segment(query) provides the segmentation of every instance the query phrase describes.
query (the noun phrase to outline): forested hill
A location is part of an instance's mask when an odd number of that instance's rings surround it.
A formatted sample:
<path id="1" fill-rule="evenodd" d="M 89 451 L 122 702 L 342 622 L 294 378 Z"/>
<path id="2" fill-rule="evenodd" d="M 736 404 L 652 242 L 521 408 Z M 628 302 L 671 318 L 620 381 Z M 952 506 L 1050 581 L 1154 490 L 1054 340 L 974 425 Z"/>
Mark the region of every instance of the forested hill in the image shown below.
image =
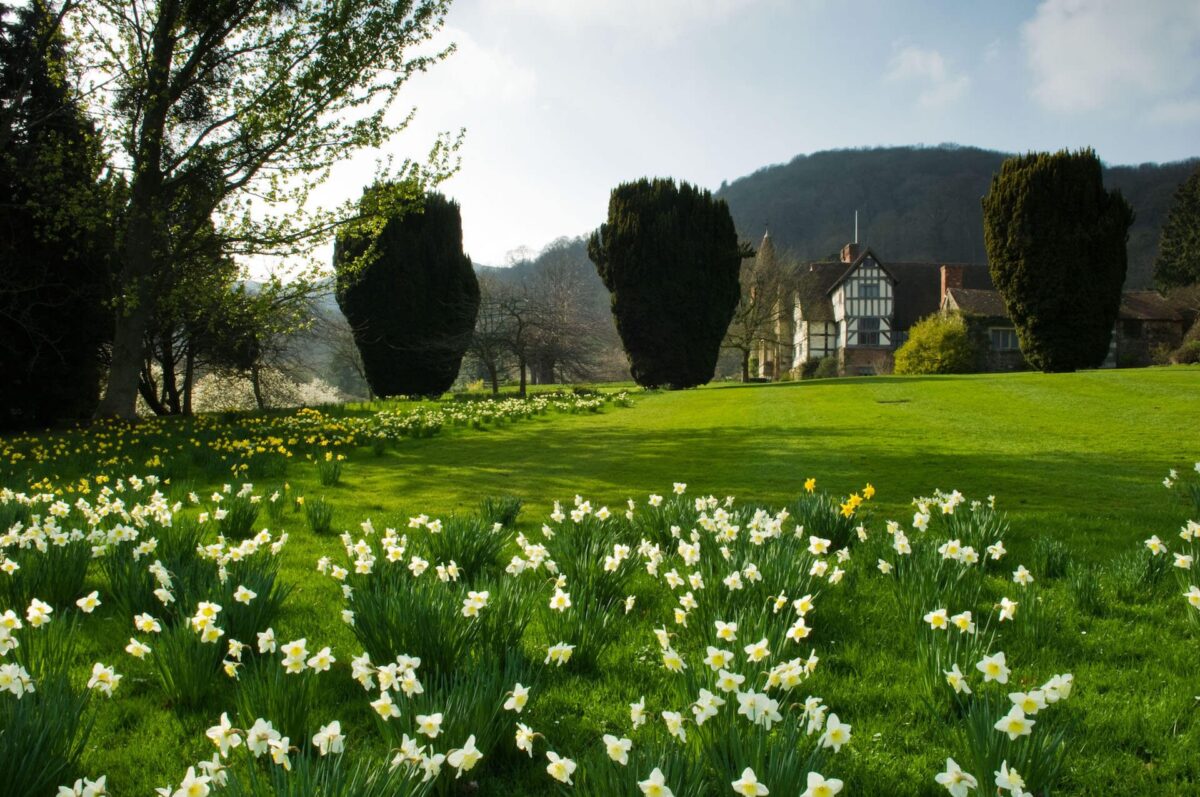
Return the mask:
<path id="1" fill-rule="evenodd" d="M 828 257 L 853 238 L 855 209 L 859 212 L 859 239 L 873 248 L 885 260 L 985 261 L 980 198 L 987 192 L 991 179 L 1008 153 L 947 145 L 933 148 L 904 147 L 826 151 L 797 157 L 787 164 L 770 166 L 720 187 L 716 194 L 728 201 L 739 234 L 757 244 L 767 224 L 777 246 L 806 261 Z M 1173 163 L 1105 167 L 1105 187 L 1120 189 L 1138 215 L 1130 234 L 1128 287 L 1150 286 L 1159 238 L 1176 187 L 1197 167 L 1198 159 Z"/>

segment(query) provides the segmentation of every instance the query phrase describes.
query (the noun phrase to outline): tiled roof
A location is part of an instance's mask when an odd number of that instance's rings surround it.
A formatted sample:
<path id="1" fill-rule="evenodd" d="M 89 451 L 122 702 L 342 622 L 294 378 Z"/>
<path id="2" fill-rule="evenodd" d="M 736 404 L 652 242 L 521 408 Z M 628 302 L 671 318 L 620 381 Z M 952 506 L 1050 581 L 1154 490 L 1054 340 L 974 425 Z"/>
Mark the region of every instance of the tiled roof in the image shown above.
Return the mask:
<path id="1" fill-rule="evenodd" d="M 1159 320 L 1180 321 L 1184 320 L 1180 307 L 1156 292 L 1144 290 L 1140 291 L 1123 291 L 1120 307 L 1119 318 L 1129 320 Z"/>
<path id="2" fill-rule="evenodd" d="M 968 314 L 989 318 L 1008 318 L 1007 309 L 999 292 L 992 290 L 987 290 L 963 288 L 948 288 L 947 293 L 947 298 L 952 309 L 957 309 Z"/>

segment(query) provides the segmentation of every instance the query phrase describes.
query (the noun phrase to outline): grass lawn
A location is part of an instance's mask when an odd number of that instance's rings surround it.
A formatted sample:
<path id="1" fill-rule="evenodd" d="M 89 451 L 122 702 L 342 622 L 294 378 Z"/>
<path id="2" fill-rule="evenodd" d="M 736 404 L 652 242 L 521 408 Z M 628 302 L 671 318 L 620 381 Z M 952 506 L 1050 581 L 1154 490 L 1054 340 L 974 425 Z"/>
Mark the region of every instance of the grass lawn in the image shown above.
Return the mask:
<path id="1" fill-rule="evenodd" d="M 862 512 L 871 542 L 853 545 L 842 584 L 821 585 L 797 567 L 789 597 L 818 593 L 811 635 L 790 656 L 816 651 L 821 665 L 787 702 L 817 695 L 854 730 L 849 747 L 820 759 L 823 773 L 846 781 L 845 794 L 945 794 L 932 780 L 952 754 L 963 766 L 965 714 L 947 695 L 927 701 L 918 687 L 930 669 L 922 651 L 931 650 L 919 616 L 904 613 L 901 587 L 875 569 L 876 558 L 891 556 L 883 522 L 895 518 L 914 539 L 912 497 L 957 489 L 971 500 L 993 496 L 1010 524 L 1004 562 L 951 594 L 982 621 L 1002 595 L 1022 602 L 1015 622 L 1004 625 L 992 649 L 1004 648 L 1017 684 L 1037 685 L 1056 673 L 1074 673 L 1075 693 L 1041 727 L 1061 726 L 1065 737 L 1055 794 L 1180 794 L 1200 791 L 1200 671 L 1196 666 L 1197 634 L 1170 568 L 1151 566 L 1141 541 L 1155 533 L 1175 549 L 1176 532 L 1193 511 L 1161 483 L 1170 468 L 1189 470 L 1200 457 L 1200 369 L 1172 368 L 1055 375 L 1027 374 L 918 378 L 880 377 L 773 385 L 724 385 L 689 391 L 635 395 L 635 406 L 576 415 L 558 414 L 401 441 L 384 449 L 349 449 L 340 484 L 322 488 L 311 465 L 299 461 L 255 486 L 266 493 L 285 480 L 309 502 L 321 495 L 334 507 L 334 530 L 358 531 L 363 520 L 406 531 L 410 515 L 468 516 L 485 496 L 515 495 L 526 503 L 515 528 L 533 540 L 558 499 L 568 510 L 576 493 L 619 514 L 630 497 L 644 507 L 649 493 L 670 495 L 672 482 L 687 482 L 687 496 L 735 495 L 739 506 L 793 507 L 808 476 L 838 500 L 870 483 L 879 491 Z M 638 607 L 619 627 L 596 667 L 543 668 L 541 660 L 560 628 L 540 589 L 536 613 L 521 642 L 536 682 L 527 713 L 505 716 L 504 733 L 476 770 L 455 783 L 443 776 L 442 794 L 542 794 L 552 791 L 543 753 L 549 748 L 580 761 L 579 792 L 612 793 L 581 773 L 605 765 L 601 734 L 631 735 L 636 749 L 675 750 L 661 740 L 660 709 L 689 710 L 676 681 L 665 674 L 651 628 L 671 625 L 672 593 L 640 568 L 628 583 Z M 80 766 L 86 775 L 106 774 L 113 795 L 150 794 L 214 751 L 204 733 L 224 710 L 234 713 L 241 687 L 219 675 L 212 697 L 197 709 L 180 709 L 164 696 L 153 667 L 122 652 L 133 629 L 109 601 L 84 621 L 76 669 L 85 675 L 95 660 L 113 664 L 126 677 L 111 700 L 95 699 L 95 724 Z M 312 535 L 301 512 L 289 511 L 270 529 L 290 533 L 279 575 L 294 588 L 274 626 L 280 641 L 306 637 L 311 652 L 329 644 L 339 663 L 313 687 L 313 722 L 340 719 L 353 746 L 381 752 L 384 746 L 366 694 L 350 678 L 350 660 L 364 649 L 339 616 L 346 605 L 338 583 L 314 570 L 322 555 L 345 561 L 337 537 Z M 231 479 L 216 472 L 174 468 L 177 495 L 188 485 L 205 495 Z M 514 718 L 542 733 L 533 761 L 511 749 Z M 656 735 L 629 729 L 629 704 L 644 695 Z M 706 630 L 676 628 L 681 654 L 703 656 Z M 87 476 L 87 455 L 74 455 L 52 482 Z M 1034 571 L 1036 595 L 1012 583 L 1008 575 L 1020 563 Z M 723 594 L 717 562 L 702 595 L 714 602 Z M 86 585 L 104 597 L 110 586 L 94 566 Z M 714 782 L 691 793 L 729 794 L 729 784 Z M 22 490 L 20 462 L 3 483 Z M 1044 545 L 1039 538 L 1061 541 L 1070 557 Z M 501 562 L 519 550 L 510 542 Z"/>

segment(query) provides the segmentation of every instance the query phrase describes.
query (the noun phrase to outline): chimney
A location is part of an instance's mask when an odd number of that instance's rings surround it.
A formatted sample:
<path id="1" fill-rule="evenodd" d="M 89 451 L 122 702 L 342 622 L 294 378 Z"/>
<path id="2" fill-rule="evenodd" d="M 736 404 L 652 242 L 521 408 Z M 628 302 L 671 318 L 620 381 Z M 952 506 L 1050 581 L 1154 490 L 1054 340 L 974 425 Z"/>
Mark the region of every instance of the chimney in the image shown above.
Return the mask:
<path id="1" fill-rule="evenodd" d="M 940 303 L 944 303 L 948 289 L 953 288 L 963 288 L 964 267 L 960 265 L 942 265 L 940 269 L 941 280 L 940 299 Z"/>
<path id="2" fill-rule="evenodd" d="M 848 264 L 852 263 L 857 260 L 863 250 L 862 245 L 856 242 L 846 244 L 841 251 L 841 262 Z"/>

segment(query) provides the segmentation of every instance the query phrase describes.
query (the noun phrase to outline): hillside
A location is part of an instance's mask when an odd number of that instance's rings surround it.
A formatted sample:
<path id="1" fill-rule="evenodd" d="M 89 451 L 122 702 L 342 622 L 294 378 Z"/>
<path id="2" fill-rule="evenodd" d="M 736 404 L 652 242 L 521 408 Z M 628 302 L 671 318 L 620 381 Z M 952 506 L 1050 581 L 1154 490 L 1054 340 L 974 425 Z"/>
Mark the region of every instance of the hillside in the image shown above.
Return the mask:
<path id="1" fill-rule="evenodd" d="M 859 236 L 886 259 L 985 261 L 980 200 L 987 191 L 993 174 L 1009 154 L 948 144 L 936 148 L 904 147 L 827 151 L 798 156 L 786 164 L 768 166 L 723 186 L 715 193 L 727 201 L 740 235 L 756 242 L 767 224 L 778 246 L 805 260 L 828 257 L 853 237 L 855 209 L 859 214 Z M 1128 287 L 1148 287 L 1151 282 L 1160 231 L 1176 188 L 1198 165 L 1198 159 L 1173 163 L 1105 167 L 1106 187 L 1120 189 L 1138 214 L 1130 235 Z"/>

